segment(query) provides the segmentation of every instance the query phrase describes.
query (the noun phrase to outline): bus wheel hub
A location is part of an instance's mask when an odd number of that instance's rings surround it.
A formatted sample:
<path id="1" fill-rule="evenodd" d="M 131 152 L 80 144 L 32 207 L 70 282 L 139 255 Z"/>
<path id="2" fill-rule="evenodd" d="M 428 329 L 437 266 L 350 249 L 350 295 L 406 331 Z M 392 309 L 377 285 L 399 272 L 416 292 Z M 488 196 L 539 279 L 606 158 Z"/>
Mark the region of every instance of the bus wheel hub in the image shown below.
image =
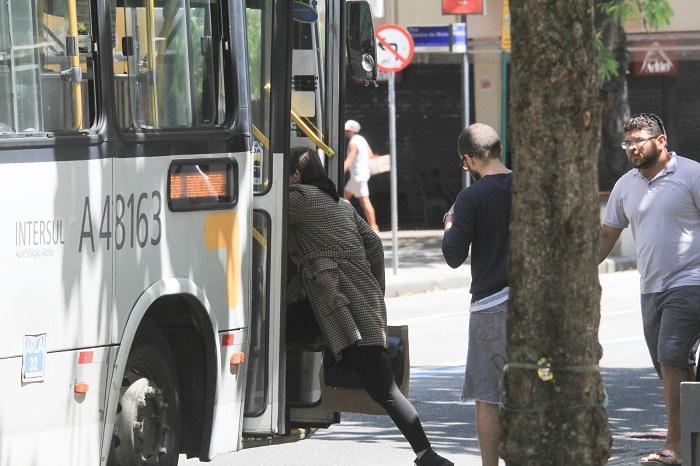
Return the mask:
<path id="1" fill-rule="evenodd" d="M 168 405 L 163 400 L 162 391 L 157 387 L 153 386 L 147 378 L 141 378 L 130 384 L 121 397 L 117 420 L 114 433 L 116 444 L 115 452 L 117 457 L 117 464 L 125 466 L 136 465 L 158 465 L 160 457 L 168 453 L 166 446 L 168 435 L 171 431 L 167 415 Z"/>

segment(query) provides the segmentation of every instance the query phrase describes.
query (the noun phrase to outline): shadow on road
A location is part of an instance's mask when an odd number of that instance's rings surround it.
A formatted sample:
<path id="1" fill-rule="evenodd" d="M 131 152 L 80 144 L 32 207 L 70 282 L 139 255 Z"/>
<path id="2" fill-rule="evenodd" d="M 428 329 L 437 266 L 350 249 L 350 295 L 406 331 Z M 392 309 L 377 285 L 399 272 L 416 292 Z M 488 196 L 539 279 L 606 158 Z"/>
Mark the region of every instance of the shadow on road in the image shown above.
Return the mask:
<path id="1" fill-rule="evenodd" d="M 602 373 L 605 381 L 609 399 L 608 413 L 609 421 L 613 436 L 613 455 L 608 465 L 639 464 L 639 457 L 662 446 L 666 427 L 665 414 L 661 381 L 652 367 L 631 369 L 621 368 L 602 368 Z"/>
<path id="2" fill-rule="evenodd" d="M 411 389 L 409 398 L 418 412 L 427 435 L 436 451 L 447 455 L 451 453 L 472 453 L 478 456 L 478 446 L 474 421 L 474 404 L 460 403 L 464 366 L 434 368 L 412 367 Z M 319 439 L 326 438 L 334 440 L 346 440 L 359 443 L 375 443 L 381 441 L 393 440 L 409 448 L 408 444 L 388 416 L 363 415 L 342 413 L 342 425 L 349 427 L 341 432 L 328 432 L 320 431 L 313 437 Z"/>
<path id="3" fill-rule="evenodd" d="M 613 437 L 613 456 L 608 464 L 615 465 L 638 464 L 640 455 L 659 448 L 664 440 L 658 436 L 665 431 L 665 417 L 661 383 L 652 367 L 631 369 L 619 368 L 601 368 L 609 398 L 608 414 Z M 460 403 L 464 366 L 434 368 L 426 367 L 412 367 L 410 399 L 420 415 L 425 430 L 435 449 L 446 454 L 465 454 L 478 456 L 479 452 L 476 436 L 474 403 Z M 315 439 L 344 440 L 359 444 L 393 441 L 408 448 L 407 443 L 388 417 L 351 414 L 343 414 L 342 419 L 343 430 L 334 432 L 320 431 L 315 435 Z M 643 438 L 647 434 L 650 438 Z"/>

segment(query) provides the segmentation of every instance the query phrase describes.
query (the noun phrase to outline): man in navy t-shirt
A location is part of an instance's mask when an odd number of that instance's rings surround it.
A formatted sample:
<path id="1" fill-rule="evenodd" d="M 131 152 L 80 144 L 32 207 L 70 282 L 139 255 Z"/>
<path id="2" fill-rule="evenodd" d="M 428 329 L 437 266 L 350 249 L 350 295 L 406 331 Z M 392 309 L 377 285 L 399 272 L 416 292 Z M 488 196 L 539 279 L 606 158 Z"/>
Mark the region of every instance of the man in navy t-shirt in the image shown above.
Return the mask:
<path id="1" fill-rule="evenodd" d="M 511 208 L 512 172 L 504 166 L 501 160 L 501 143 L 495 130 L 488 125 L 476 123 L 464 129 L 458 138 L 458 149 L 462 169 L 469 171 L 476 182 L 460 192 L 453 206 L 445 216 L 445 231 L 441 248 L 446 261 L 453 269 L 459 267 L 467 259 L 471 245 L 471 269 L 472 273 L 468 352 L 462 400 L 476 400 L 477 429 L 483 466 L 497 466 L 500 431 L 498 415 L 499 393 L 499 384 L 506 356 L 506 313 L 508 297 L 507 262 Z"/>

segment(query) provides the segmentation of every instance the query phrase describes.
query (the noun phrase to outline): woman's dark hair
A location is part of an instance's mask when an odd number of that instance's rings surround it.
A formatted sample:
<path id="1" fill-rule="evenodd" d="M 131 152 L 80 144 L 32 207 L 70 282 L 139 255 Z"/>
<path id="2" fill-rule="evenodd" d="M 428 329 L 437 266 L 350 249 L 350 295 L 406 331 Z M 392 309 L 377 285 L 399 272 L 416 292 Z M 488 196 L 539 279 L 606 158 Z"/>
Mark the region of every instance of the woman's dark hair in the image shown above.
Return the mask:
<path id="1" fill-rule="evenodd" d="M 336 202 L 339 201 L 339 195 L 335 184 L 328 177 L 325 170 L 318 157 L 315 150 L 308 147 L 295 147 L 291 149 L 291 173 L 298 172 L 300 176 L 299 183 L 311 185 L 315 186 L 333 198 Z"/>

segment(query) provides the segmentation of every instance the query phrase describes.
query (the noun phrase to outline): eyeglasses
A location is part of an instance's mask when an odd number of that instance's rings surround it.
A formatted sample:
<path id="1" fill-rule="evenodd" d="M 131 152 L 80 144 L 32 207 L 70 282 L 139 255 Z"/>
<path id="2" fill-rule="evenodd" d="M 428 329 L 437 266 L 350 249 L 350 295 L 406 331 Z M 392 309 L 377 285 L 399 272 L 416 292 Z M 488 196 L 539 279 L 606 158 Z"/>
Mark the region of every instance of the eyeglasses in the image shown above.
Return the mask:
<path id="1" fill-rule="evenodd" d="M 631 141 L 623 141 L 621 144 L 621 148 L 626 151 L 633 147 L 635 147 L 640 150 L 641 150 L 648 141 L 657 138 L 659 135 L 653 136 L 648 138 L 642 139 L 638 139 Z"/>

